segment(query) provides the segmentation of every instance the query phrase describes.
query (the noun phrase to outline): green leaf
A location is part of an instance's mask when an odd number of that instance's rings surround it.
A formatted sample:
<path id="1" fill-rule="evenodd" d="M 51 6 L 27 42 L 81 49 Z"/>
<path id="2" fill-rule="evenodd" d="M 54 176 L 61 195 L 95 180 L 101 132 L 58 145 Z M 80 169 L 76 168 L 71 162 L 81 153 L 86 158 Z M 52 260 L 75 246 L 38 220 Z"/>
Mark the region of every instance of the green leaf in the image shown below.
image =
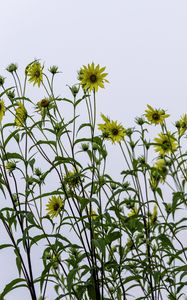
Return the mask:
<path id="1" fill-rule="evenodd" d="M 19 287 L 23 286 L 27 286 L 25 285 L 17 285 L 17 283 L 24 282 L 26 282 L 26 280 L 21 278 L 18 278 L 13 280 L 8 284 L 6 285 L 3 291 L 0 295 L 0 300 L 5 300 L 2 298 L 12 290 Z"/>
<path id="2" fill-rule="evenodd" d="M 161 242 L 163 247 L 166 248 L 164 247 L 175 249 L 172 243 L 168 237 L 164 234 L 160 234 L 157 238 L 157 240 L 160 240 Z"/>
<path id="3" fill-rule="evenodd" d="M 104 239 L 96 239 L 98 240 L 94 239 L 92 241 L 95 247 L 97 247 L 101 252 L 104 257 L 105 255 L 106 245 Z"/>
<path id="4" fill-rule="evenodd" d="M 38 146 L 39 145 L 46 144 L 47 145 L 51 145 L 55 147 L 56 149 L 56 141 L 45 141 L 39 140 L 38 142 L 30 147 L 29 151 L 31 151 L 31 149 Z"/>
<path id="5" fill-rule="evenodd" d="M 19 159 L 24 160 L 22 156 L 21 155 L 17 153 L 13 153 L 7 152 L 7 153 L 3 155 L 2 159 L 4 160 L 13 159 Z"/>
<path id="6" fill-rule="evenodd" d="M 87 127 L 92 127 L 90 123 L 84 123 L 80 125 L 77 131 L 77 135 L 78 133 L 82 128 Z"/>
<path id="7" fill-rule="evenodd" d="M 9 134 L 9 135 L 5 141 L 4 144 L 4 146 L 5 148 L 8 143 L 12 138 L 12 137 L 16 137 L 15 136 L 20 130 L 21 129 L 16 129 L 16 130 Z"/>
<path id="8" fill-rule="evenodd" d="M 31 159 L 28 161 L 28 163 L 30 166 L 32 170 L 33 171 L 34 171 L 34 167 L 33 169 L 35 162 L 35 158 Z"/>
<path id="9" fill-rule="evenodd" d="M 122 236 L 121 235 L 120 231 L 114 231 L 116 232 L 111 232 L 107 235 L 105 239 L 107 245 L 108 244 L 109 244 L 118 239 Z"/>
<path id="10" fill-rule="evenodd" d="M 0 250 L 5 248 L 12 247 L 14 246 L 10 244 L 3 244 L 1 245 L 0 246 Z"/>
<path id="11" fill-rule="evenodd" d="M 68 273 L 67 278 L 67 286 L 69 291 L 71 291 L 73 285 L 73 281 L 77 272 L 77 268 L 76 268 L 74 269 L 73 269 Z"/>

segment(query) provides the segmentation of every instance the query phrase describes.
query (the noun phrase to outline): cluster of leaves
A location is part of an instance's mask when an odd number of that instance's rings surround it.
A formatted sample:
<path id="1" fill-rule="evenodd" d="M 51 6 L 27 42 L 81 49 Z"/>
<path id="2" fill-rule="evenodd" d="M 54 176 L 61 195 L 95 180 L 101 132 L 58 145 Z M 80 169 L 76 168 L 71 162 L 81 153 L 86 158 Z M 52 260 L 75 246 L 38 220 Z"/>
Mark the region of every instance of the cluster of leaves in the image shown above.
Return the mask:
<path id="1" fill-rule="evenodd" d="M 54 78 L 59 72 L 57 67 L 53 66 L 49 69 L 50 75 L 46 74 L 44 68 L 39 61 L 34 61 L 26 67 L 23 85 L 17 72 L 17 64 L 11 64 L 7 69 L 12 75 L 15 86 L 7 88 L 4 78 L 0 78 L 1 91 L 0 98 L 0 119 L 1 123 L 0 138 L 0 166 L 1 170 L 0 179 L 1 202 L 0 207 L 0 220 L 9 238 L 9 243 L 0 243 L 0 256 L 7 248 L 15 254 L 18 277 L 6 285 L 0 294 L 0 300 L 16 288 L 27 288 L 32 300 L 45 299 L 53 285 L 55 293 L 54 299 L 83 299 L 104 300 L 139 299 L 161 300 L 165 298 L 172 299 L 184 299 L 186 292 L 187 256 L 184 236 L 186 232 L 187 218 L 183 213 L 187 202 L 186 188 L 187 176 L 186 153 L 183 143 L 187 126 L 187 118 L 185 114 L 175 125 L 175 131 L 171 133 L 166 127 L 166 120 L 169 116 L 164 110 L 148 107 L 143 117 L 136 119 L 136 128 L 126 128 L 102 114 L 103 124 L 98 124 L 99 133 L 96 126 L 96 91 L 107 82 L 105 68 L 92 64 L 79 69 L 79 83 L 69 88 L 72 99 L 57 97 L 54 91 Z M 110 142 L 122 153 L 121 172 L 116 180 L 107 169 L 109 156 Z M 26 95 L 26 86 L 28 81 L 43 89 L 45 94 L 44 98 L 35 103 Z M 148 128 L 152 125 L 160 127 L 161 131 L 155 139 L 150 139 Z M 65 120 L 65 106 L 72 108 L 72 118 Z M 38 268 L 34 268 L 34 253 L 35 247 L 40 254 L 38 258 Z M 88 119 L 80 124 L 78 112 L 83 110 Z"/>

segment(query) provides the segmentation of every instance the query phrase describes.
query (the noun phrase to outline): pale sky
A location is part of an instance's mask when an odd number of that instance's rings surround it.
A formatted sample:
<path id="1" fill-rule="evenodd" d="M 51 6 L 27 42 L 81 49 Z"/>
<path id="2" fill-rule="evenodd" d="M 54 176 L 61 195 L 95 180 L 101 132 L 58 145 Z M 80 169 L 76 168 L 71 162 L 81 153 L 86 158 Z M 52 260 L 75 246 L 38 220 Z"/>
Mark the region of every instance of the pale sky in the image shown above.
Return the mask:
<path id="1" fill-rule="evenodd" d="M 167 109 L 173 122 L 187 111 L 186 101 L 187 97 L 187 0 L 181 0 L 97 0 L 93 1 L 85 0 L 5 0 L 1 0 L 0 33 L 1 54 L 0 59 L 0 75 L 9 76 L 5 71 L 6 66 L 12 62 L 17 62 L 21 70 L 31 61 L 35 58 L 39 58 L 48 67 L 53 64 L 58 65 L 63 73 L 56 89 L 63 93 L 67 90 L 66 84 L 72 84 L 76 82 L 77 72 L 82 65 L 94 62 L 106 67 L 110 84 L 106 84 L 106 89 L 98 93 L 98 121 L 100 111 L 121 122 L 126 127 L 133 126 L 135 117 L 141 115 L 144 111 L 147 103 L 155 107 Z M 11 259 L 7 258 L 5 264 L 2 251 L 0 253 L 0 261 L 1 265 L 0 282 L 8 282 L 11 270 Z M 6 300 L 19 300 L 22 291 L 14 296 L 7 296 Z"/>

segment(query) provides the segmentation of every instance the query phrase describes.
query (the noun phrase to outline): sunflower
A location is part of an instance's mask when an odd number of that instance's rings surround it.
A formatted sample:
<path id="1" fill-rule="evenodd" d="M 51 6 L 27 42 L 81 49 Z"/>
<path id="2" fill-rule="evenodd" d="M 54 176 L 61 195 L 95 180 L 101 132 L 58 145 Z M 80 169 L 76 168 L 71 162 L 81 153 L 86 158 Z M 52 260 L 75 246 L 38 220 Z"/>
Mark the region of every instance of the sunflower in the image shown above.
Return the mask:
<path id="1" fill-rule="evenodd" d="M 103 137 L 108 139 L 112 141 L 112 143 L 118 142 L 116 143 L 118 143 L 122 140 L 123 140 L 125 135 L 125 131 L 124 127 L 120 124 L 117 123 L 117 121 L 113 121 L 111 120 L 107 117 L 102 114 L 101 115 L 102 119 L 106 122 L 103 124 L 98 124 L 98 129 L 102 131 Z"/>
<path id="2" fill-rule="evenodd" d="M 149 105 L 147 105 L 148 109 L 146 110 L 145 111 L 145 116 L 150 123 L 152 124 L 159 125 L 157 124 L 162 124 L 167 117 L 169 117 L 169 114 L 166 114 L 164 110 L 162 109 L 155 109 Z"/>
<path id="3" fill-rule="evenodd" d="M 158 136 L 158 137 L 153 140 L 156 142 L 155 149 L 156 152 L 159 152 L 160 155 L 165 155 L 170 153 L 176 150 L 178 145 L 174 136 L 174 135 L 169 132 L 168 132 L 165 134 L 161 132 Z"/>
<path id="4" fill-rule="evenodd" d="M 117 123 L 117 121 L 112 121 L 109 123 L 107 123 L 106 130 L 108 133 L 108 138 L 112 140 L 112 144 L 113 143 L 117 142 L 118 143 L 122 140 L 123 140 L 125 135 L 125 131 L 124 127 L 120 124 Z"/>
<path id="5" fill-rule="evenodd" d="M 28 67 L 27 71 L 27 75 L 29 78 L 29 82 L 33 83 L 33 85 L 38 84 L 38 87 L 40 87 L 41 82 L 42 84 L 43 78 L 43 73 L 42 75 L 43 67 L 39 62 L 35 62 L 31 64 Z"/>
<path id="6" fill-rule="evenodd" d="M 45 98 L 37 102 L 36 107 L 36 111 L 41 114 L 43 120 L 44 120 L 49 108 L 50 104 L 51 101 L 49 99 Z"/>
<path id="7" fill-rule="evenodd" d="M 27 117 L 27 112 L 24 106 L 20 101 L 18 104 L 18 108 L 16 110 L 15 125 L 19 127 L 23 127 Z"/>
<path id="8" fill-rule="evenodd" d="M 5 105 L 3 100 L 0 100 L 0 122 L 2 122 L 3 117 L 5 113 Z"/>
<path id="9" fill-rule="evenodd" d="M 100 65 L 95 66 L 93 62 L 92 64 L 88 64 L 88 66 L 85 66 L 85 65 L 80 69 L 78 79 L 79 79 L 84 90 L 86 90 L 93 91 L 91 90 L 98 91 L 98 90 L 99 87 L 104 88 L 104 82 L 108 82 L 109 81 L 104 78 L 108 75 L 108 73 L 104 73 L 106 67 L 104 67 L 100 68 Z"/>
<path id="10" fill-rule="evenodd" d="M 52 196 L 49 200 L 48 204 L 46 206 L 47 212 L 48 210 L 48 215 L 52 218 L 57 217 L 58 215 L 64 207 L 64 202 L 60 196 L 56 197 L 58 196 Z"/>
<path id="11" fill-rule="evenodd" d="M 185 114 L 180 118 L 179 123 L 179 133 L 181 136 L 186 132 L 187 128 L 187 114 Z"/>

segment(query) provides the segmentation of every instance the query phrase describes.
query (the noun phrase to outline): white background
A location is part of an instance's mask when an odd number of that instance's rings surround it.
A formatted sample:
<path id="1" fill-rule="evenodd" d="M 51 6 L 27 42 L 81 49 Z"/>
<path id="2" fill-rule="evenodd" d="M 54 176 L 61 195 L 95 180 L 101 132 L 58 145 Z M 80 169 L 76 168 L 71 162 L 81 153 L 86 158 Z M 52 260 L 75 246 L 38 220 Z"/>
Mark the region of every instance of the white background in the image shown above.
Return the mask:
<path id="1" fill-rule="evenodd" d="M 187 98 L 187 0 L 114 0 L 96 0 L 92 1 L 86 0 L 5 0 L 0 0 L 0 74 L 7 76 L 5 69 L 10 62 L 17 62 L 21 72 L 30 61 L 38 57 L 48 67 L 53 64 L 57 64 L 63 73 L 58 83 L 57 89 L 64 95 L 66 88 L 65 84 L 72 84 L 76 82 L 77 72 L 82 64 L 94 62 L 107 67 L 110 84 L 106 84 L 106 89 L 99 92 L 98 97 L 98 121 L 100 111 L 121 122 L 125 127 L 133 126 L 134 118 L 143 113 L 147 103 L 155 107 L 167 109 L 171 116 L 172 123 L 187 111 L 186 103 Z M 0 254 L 0 286 L 12 278 L 11 273 L 13 267 L 11 259 L 4 256 L 3 250 Z M 6 300 L 19 299 L 22 292 L 17 296 L 8 296 Z M 36 87 L 36 102 L 38 101 Z M 0 234 L 0 244 L 3 238 Z"/>

